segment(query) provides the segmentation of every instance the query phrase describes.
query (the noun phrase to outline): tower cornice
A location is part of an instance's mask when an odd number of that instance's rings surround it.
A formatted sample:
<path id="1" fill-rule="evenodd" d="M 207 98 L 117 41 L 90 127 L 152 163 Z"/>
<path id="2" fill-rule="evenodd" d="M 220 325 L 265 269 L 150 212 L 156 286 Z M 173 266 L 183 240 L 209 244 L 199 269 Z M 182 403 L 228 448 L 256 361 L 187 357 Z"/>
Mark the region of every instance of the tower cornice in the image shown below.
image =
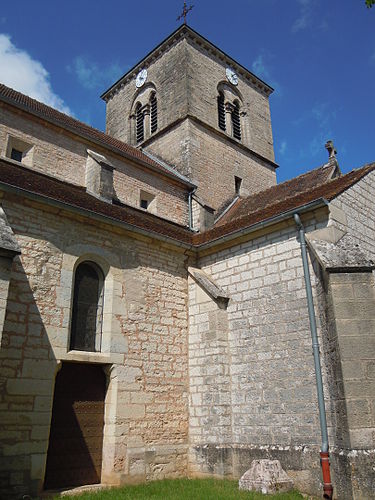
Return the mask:
<path id="1" fill-rule="evenodd" d="M 147 68 L 166 51 L 181 40 L 185 39 L 197 45 L 208 53 L 214 56 L 226 65 L 231 67 L 238 74 L 255 88 L 261 92 L 268 96 L 272 93 L 274 89 L 250 71 L 213 44 L 197 32 L 187 25 L 183 24 L 134 66 L 101 95 L 102 99 L 107 102 L 117 93 L 130 81 L 136 78 L 136 76 L 141 69 Z"/>

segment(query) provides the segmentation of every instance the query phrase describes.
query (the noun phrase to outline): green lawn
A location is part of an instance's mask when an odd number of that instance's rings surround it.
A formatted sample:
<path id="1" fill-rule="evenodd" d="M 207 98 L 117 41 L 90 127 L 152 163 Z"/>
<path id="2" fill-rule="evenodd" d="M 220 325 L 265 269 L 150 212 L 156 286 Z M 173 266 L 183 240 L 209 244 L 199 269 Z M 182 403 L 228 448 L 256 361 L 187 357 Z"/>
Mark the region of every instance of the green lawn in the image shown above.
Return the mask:
<path id="1" fill-rule="evenodd" d="M 240 492 L 238 489 L 238 481 L 228 480 L 202 479 L 177 479 L 173 480 L 154 481 L 145 484 L 102 490 L 98 492 L 88 492 L 78 496 L 65 496 L 62 498 L 73 498 L 79 500 L 142 500 L 146 499 L 175 500 L 256 500 L 266 499 L 264 495 L 258 493 Z M 266 496 L 267 499 L 288 500 L 297 500 L 304 499 L 302 495 L 296 492 Z"/>

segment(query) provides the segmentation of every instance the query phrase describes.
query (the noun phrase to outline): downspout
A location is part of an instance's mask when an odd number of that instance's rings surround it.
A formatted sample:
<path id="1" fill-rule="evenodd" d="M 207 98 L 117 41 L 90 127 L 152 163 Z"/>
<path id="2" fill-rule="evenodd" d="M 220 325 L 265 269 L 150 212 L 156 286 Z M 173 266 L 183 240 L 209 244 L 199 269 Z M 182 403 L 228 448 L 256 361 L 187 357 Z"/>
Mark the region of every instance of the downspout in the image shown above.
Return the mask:
<path id="1" fill-rule="evenodd" d="M 305 235 L 305 230 L 298 213 L 294 213 L 294 218 L 299 234 L 300 243 L 303 266 L 306 292 L 311 335 L 315 368 L 316 381 L 318 401 L 320 424 L 322 440 L 320 456 L 320 460 L 322 469 L 324 498 L 328 499 L 332 499 L 333 491 L 330 474 L 329 449 L 327 426 L 322 377 L 319 347 L 314 307 L 310 274 L 307 255 Z"/>
<path id="2" fill-rule="evenodd" d="M 188 199 L 189 225 L 189 229 L 192 230 L 193 230 L 193 222 L 192 203 L 192 198 L 195 193 L 197 189 L 197 187 L 194 187 L 188 194 Z"/>

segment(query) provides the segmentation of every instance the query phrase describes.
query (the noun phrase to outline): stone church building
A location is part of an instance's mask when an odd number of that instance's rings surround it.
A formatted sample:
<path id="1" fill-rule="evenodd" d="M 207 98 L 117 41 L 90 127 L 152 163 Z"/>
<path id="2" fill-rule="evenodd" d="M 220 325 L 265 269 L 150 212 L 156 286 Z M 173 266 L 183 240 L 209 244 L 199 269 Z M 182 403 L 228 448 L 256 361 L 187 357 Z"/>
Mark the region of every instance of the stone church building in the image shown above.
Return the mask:
<path id="1" fill-rule="evenodd" d="M 277 185 L 269 104 L 272 88 L 185 24 L 168 37 L 102 95 L 107 107 L 105 134 L 1 84 L 0 88 L 0 381 L 1 499 L 36 496 L 43 491 L 96 483 L 107 485 L 182 476 L 240 477 L 258 458 L 278 459 L 299 490 L 321 496 L 322 480 L 320 465 L 321 433 L 309 315 L 312 305 L 318 334 L 334 496 L 343 499 L 373 499 L 375 486 L 375 297 L 373 275 L 375 252 L 375 162 L 342 176 L 330 142 L 327 163 L 290 181 Z M 303 237 L 307 240 L 308 266 L 303 266 Z M 312 301 L 308 301 L 308 271 L 311 278 Z"/>

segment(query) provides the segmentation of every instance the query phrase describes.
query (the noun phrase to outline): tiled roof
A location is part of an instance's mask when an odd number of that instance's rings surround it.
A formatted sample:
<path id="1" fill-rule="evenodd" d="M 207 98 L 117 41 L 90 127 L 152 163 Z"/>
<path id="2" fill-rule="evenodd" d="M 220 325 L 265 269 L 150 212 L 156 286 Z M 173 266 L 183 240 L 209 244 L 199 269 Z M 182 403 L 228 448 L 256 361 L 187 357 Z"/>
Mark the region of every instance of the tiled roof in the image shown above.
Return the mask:
<path id="1" fill-rule="evenodd" d="M 166 220 L 146 212 L 142 210 L 133 208 L 126 205 L 114 205 L 101 200 L 87 193 L 85 188 L 72 185 L 21 166 L 16 165 L 12 162 L 0 160 L 0 184 L 5 184 L 64 204 L 102 216 L 107 217 L 115 221 L 128 224 L 134 227 L 144 231 L 150 232 L 150 236 L 155 233 L 163 237 L 171 238 L 186 244 L 191 243 L 191 231 L 185 227 Z"/>
<path id="2" fill-rule="evenodd" d="M 255 194 L 244 198 L 239 198 L 236 202 L 224 216 L 218 220 L 217 225 L 222 225 L 232 220 L 252 213 L 258 209 L 264 210 L 268 205 L 273 205 L 299 193 L 305 192 L 325 183 L 331 179 L 337 166 L 327 164 L 294 178 Z"/>
<path id="3" fill-rule="evenodd" d="M 6 102 L 40 117 L 72 132 L 88 140 L 98 144 L 132 160 L 141 162 L 150 168 L 181 182 L 186 185 L 192 186 L 192 183 L 178 172 L 173 170 L 172 167 L 167 168 L 160 162 L 155 159 L 148 156 L 138 149 L 108 135 L 101 131 L 90 126 L 55 109 L 25 95 L 6 86 L 0 83 L 0 100 Z"/>
<path id="4" fill-rule="evenodd" d="M 315 178 L 318 184 L 309 189 L 298 191 L 297 185 L 305 182 L 306 178 L 302 180 L 298 178 L 288 182 L 290 189 L 285 191 L 285 183 L 275 186 L 264 192 L 262 197 L 255 195 L 247 200 L 248 204 L 248 210 L 237 217 L 232 217 L 224 223 L 216 226 L 202 233 L 194 234 L 187 228 L 138 209 L 123 205 L 113 205 L 100 200 L 87 193 L 84 188 L 68 184 L 16 164 L 12 161 L 0 160 L 0 184 L 5 184 L 48 199 L 63 203 L 68 206 L 86 211 L 88 215 L 92 214 L 105 217 L 115 222 L 123 223 L 143 231 L 149 232 L 150 236 L 159 235 L 164 238 L 169 238 L 186 246 L 198 246 L 214 242 L 222 237 L 233 235 L 256 224 L 268 221 L 275 217 L 291 211 L 298 210 L 306 204 L 325 199 L 330 201 L 349 188 L 369 173 L 375 169 L 375 163 L 370 164 L 333 179 L 326 178 L 324 183 L 323 178 L 326 173 L 318 169 L 305 175 L 310 177 L 311 181 Z M 274 197 L 274 203 L 269 201 L 268 191 L 272 192 Z M 252 198 L 258 199 L 258 204 L 254 206 Z M 293 191 L 293 182 L 297 183 Z M 319 185 L 318 176 L 322 182 Z"/>
<path id="5" fill-rule="evenodd" d="M 240 209 L 232 217 L 230 210 L 228 219 L 203 233 L 198 234 L 193 237 L 194 245 L 201 245 L 244 229 L 282 214 L 293 210 L 297 210 L 307 204 L 321 199 L 332 200 L 353 185 L 370 172 L 375 170 L 375 162 L 336 178 L 324 180 L 324 166 L 316 170 L 287 182 L 273 187 L 267 190 L 244 199 L 244 210 Z M 307 179 L 311 179 L 312 185 L 311 190 L 308 186 Z M 303 184 L 305 188 L 301 189 Z"/>

